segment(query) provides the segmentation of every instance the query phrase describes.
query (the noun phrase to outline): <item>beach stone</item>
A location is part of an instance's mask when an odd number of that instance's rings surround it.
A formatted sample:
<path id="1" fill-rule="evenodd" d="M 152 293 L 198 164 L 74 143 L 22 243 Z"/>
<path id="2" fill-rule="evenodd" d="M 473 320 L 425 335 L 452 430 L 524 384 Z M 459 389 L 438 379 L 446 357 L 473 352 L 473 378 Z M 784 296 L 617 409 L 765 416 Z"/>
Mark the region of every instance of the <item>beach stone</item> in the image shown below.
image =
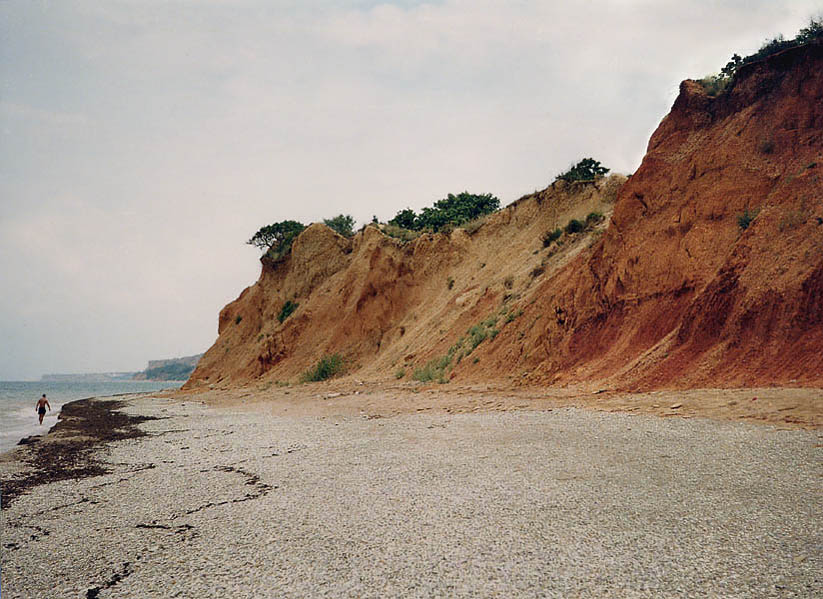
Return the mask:
<path id="1" fill-rule="evenodd" d="M 16 445 L 28 445 L 39 442 L 43 437 L 40 435 L 33 435 L 22 438 Z"/>
<path id="2" fill-rule="evenodd" d="M 17 547 L 2 550 L 3 598 L 96 596 L 104 598 L 203 597 L 605 597 L 817 597 L 822 591 L 820 464 L 817 433 L 741 424 L 562 409 L 545 412 L 467 413 L 450 415 L 434 411 L 369 420 L 361 417 L 276 417 L 266 413 L 144 398 L 122 408 L 129 413 L 167 418 L 139 423 L 144 436 L 112 441 L 97 452 L 109 471 L 105 474 L 33 487 L 2 511 L 3 541 Z"/>

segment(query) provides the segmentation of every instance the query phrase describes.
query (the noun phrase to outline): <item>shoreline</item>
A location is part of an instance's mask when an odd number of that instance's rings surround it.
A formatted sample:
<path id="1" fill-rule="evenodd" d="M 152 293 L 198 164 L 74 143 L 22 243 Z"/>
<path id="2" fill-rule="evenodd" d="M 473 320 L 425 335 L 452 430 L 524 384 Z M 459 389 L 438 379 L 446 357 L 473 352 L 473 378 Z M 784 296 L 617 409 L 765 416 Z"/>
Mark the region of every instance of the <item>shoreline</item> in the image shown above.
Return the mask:
<path id="1" fill-rule="evenodd" d="M 62 405 L 71 401 L 95 397 L 123 397 L 127 395 L 170 390 L 179 388 L 180 382 L 137 381 L 94 383 L 45 383 L 38 381 L 1 381 L 0 386 L 0 420 L 3 424 L 0 434 L 0 453 L 15 449 L 23 438 L 42 439 L 49 429 L 58 423 L 58 416 Z M 34 405 L 42 394 L 46 394 L 51 407 L 40 425 Z"/>
<path id="2" fill-rule="evenodd" d="M 0 454 L 0 464 L 16 464 L 16 475 L 2 480 L 3 487 L 0 496 L 0 509 L 4 510 L 11 506 L 18 497 L 33 487 L 63 480 L 75 480 L 107 473 L 102 463 L 95 458 L 95 451 L 107 443 L 119 440 L 139 437 L 145 434 L 136 425 L 153 417 L 130 416 L 118 410 L 127 405 L 128 399 L 148 396 L 155 392 L 141 393 L 121 393 L 103 397 L 91 397 L 69 401 L 62 405 L 58 416 L 58 422 L 41 435 L 31 435 L 22 438 L 14 448 Z"/>

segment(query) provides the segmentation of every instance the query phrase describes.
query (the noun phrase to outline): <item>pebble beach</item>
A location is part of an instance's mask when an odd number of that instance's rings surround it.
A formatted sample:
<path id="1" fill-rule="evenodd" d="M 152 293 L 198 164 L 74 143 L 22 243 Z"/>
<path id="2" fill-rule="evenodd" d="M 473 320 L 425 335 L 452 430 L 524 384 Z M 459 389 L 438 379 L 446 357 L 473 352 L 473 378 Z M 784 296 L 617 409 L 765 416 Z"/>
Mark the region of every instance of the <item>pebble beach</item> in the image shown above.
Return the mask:
<path id="1" fill-rule="evenodd" d="M 24 489 L 6 506 L 6 482 L 25 475 L 26 447 L 4 456 L 0 466 L 4 487 L 2 550 L 2 594 L 3 598 L 290 597 L 820 597 L 823 593 L 823 466 L 820 431 L 786 430 L 755 424 L 569 409 L 454 414 L 435 412 L 379 417 L 355 414 L 286 416 L 239 408 L 211 407 L 198 401 L 136 396 L 121 400 L 116 410 L 135 418 L 140 435 L 116 437 L 89 451 L 99 468 L 87 476 L 47 482 Z"/>

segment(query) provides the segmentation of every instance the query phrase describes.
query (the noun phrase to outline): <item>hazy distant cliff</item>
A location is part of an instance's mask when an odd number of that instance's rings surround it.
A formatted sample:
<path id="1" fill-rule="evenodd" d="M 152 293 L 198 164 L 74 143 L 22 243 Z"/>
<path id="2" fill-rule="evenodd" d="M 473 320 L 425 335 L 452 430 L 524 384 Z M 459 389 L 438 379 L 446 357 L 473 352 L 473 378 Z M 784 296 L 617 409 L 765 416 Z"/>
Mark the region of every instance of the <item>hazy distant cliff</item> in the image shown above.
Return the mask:
<path id="1" fill-rule="evenodd" d="M 155 380 L 159 381 L 172 380 L 186 380 L 190 375 L 203 354 L 200 354 L 178 358 L 159 360 L 153 360 L 149 361 L 147 367 L 144 371 L 137 373 L 133 376 L 133 380 Z"/>
<path id="2" fill-rule="evenodd" d="M 42 375 L 40 380 L 44 382 L 80 382 L 87 383 L 110 382 L 123 381 L 132 380 L 137 373 L 131 372 L 111 372 L 107 373 L 91 373 L 69 374 L 46 374 Z"/>

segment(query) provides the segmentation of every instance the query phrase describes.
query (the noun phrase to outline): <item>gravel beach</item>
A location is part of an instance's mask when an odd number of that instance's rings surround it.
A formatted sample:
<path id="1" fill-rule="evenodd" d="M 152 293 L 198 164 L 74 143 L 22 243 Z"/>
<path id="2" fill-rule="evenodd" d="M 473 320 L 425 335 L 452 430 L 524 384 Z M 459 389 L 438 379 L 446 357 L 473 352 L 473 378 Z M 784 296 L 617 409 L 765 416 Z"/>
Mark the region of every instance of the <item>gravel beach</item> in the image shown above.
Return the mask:
<path id="1" fill-rule="evenodd" d="M 376 418 L 365 415 L 281 416 L 261 411 L 209 407 L 197 401 L 136 397 L 124 401 L 123 413 L 150 418 L 135 425 L 147 435 L 111 439 L 94 454 L 107 473 L 33 486 L 2 510 L 2 594 L 4 598 L 289 597 L 818 597 L 823 595 L 823 466 L 820 431 L 784 430 L 753 424 L 588 411 L 574 408 L 458 414 L 431 412 Z M 19 475 L 19 464 L 7 456 L 0 468 L 4 482 Z"/>

